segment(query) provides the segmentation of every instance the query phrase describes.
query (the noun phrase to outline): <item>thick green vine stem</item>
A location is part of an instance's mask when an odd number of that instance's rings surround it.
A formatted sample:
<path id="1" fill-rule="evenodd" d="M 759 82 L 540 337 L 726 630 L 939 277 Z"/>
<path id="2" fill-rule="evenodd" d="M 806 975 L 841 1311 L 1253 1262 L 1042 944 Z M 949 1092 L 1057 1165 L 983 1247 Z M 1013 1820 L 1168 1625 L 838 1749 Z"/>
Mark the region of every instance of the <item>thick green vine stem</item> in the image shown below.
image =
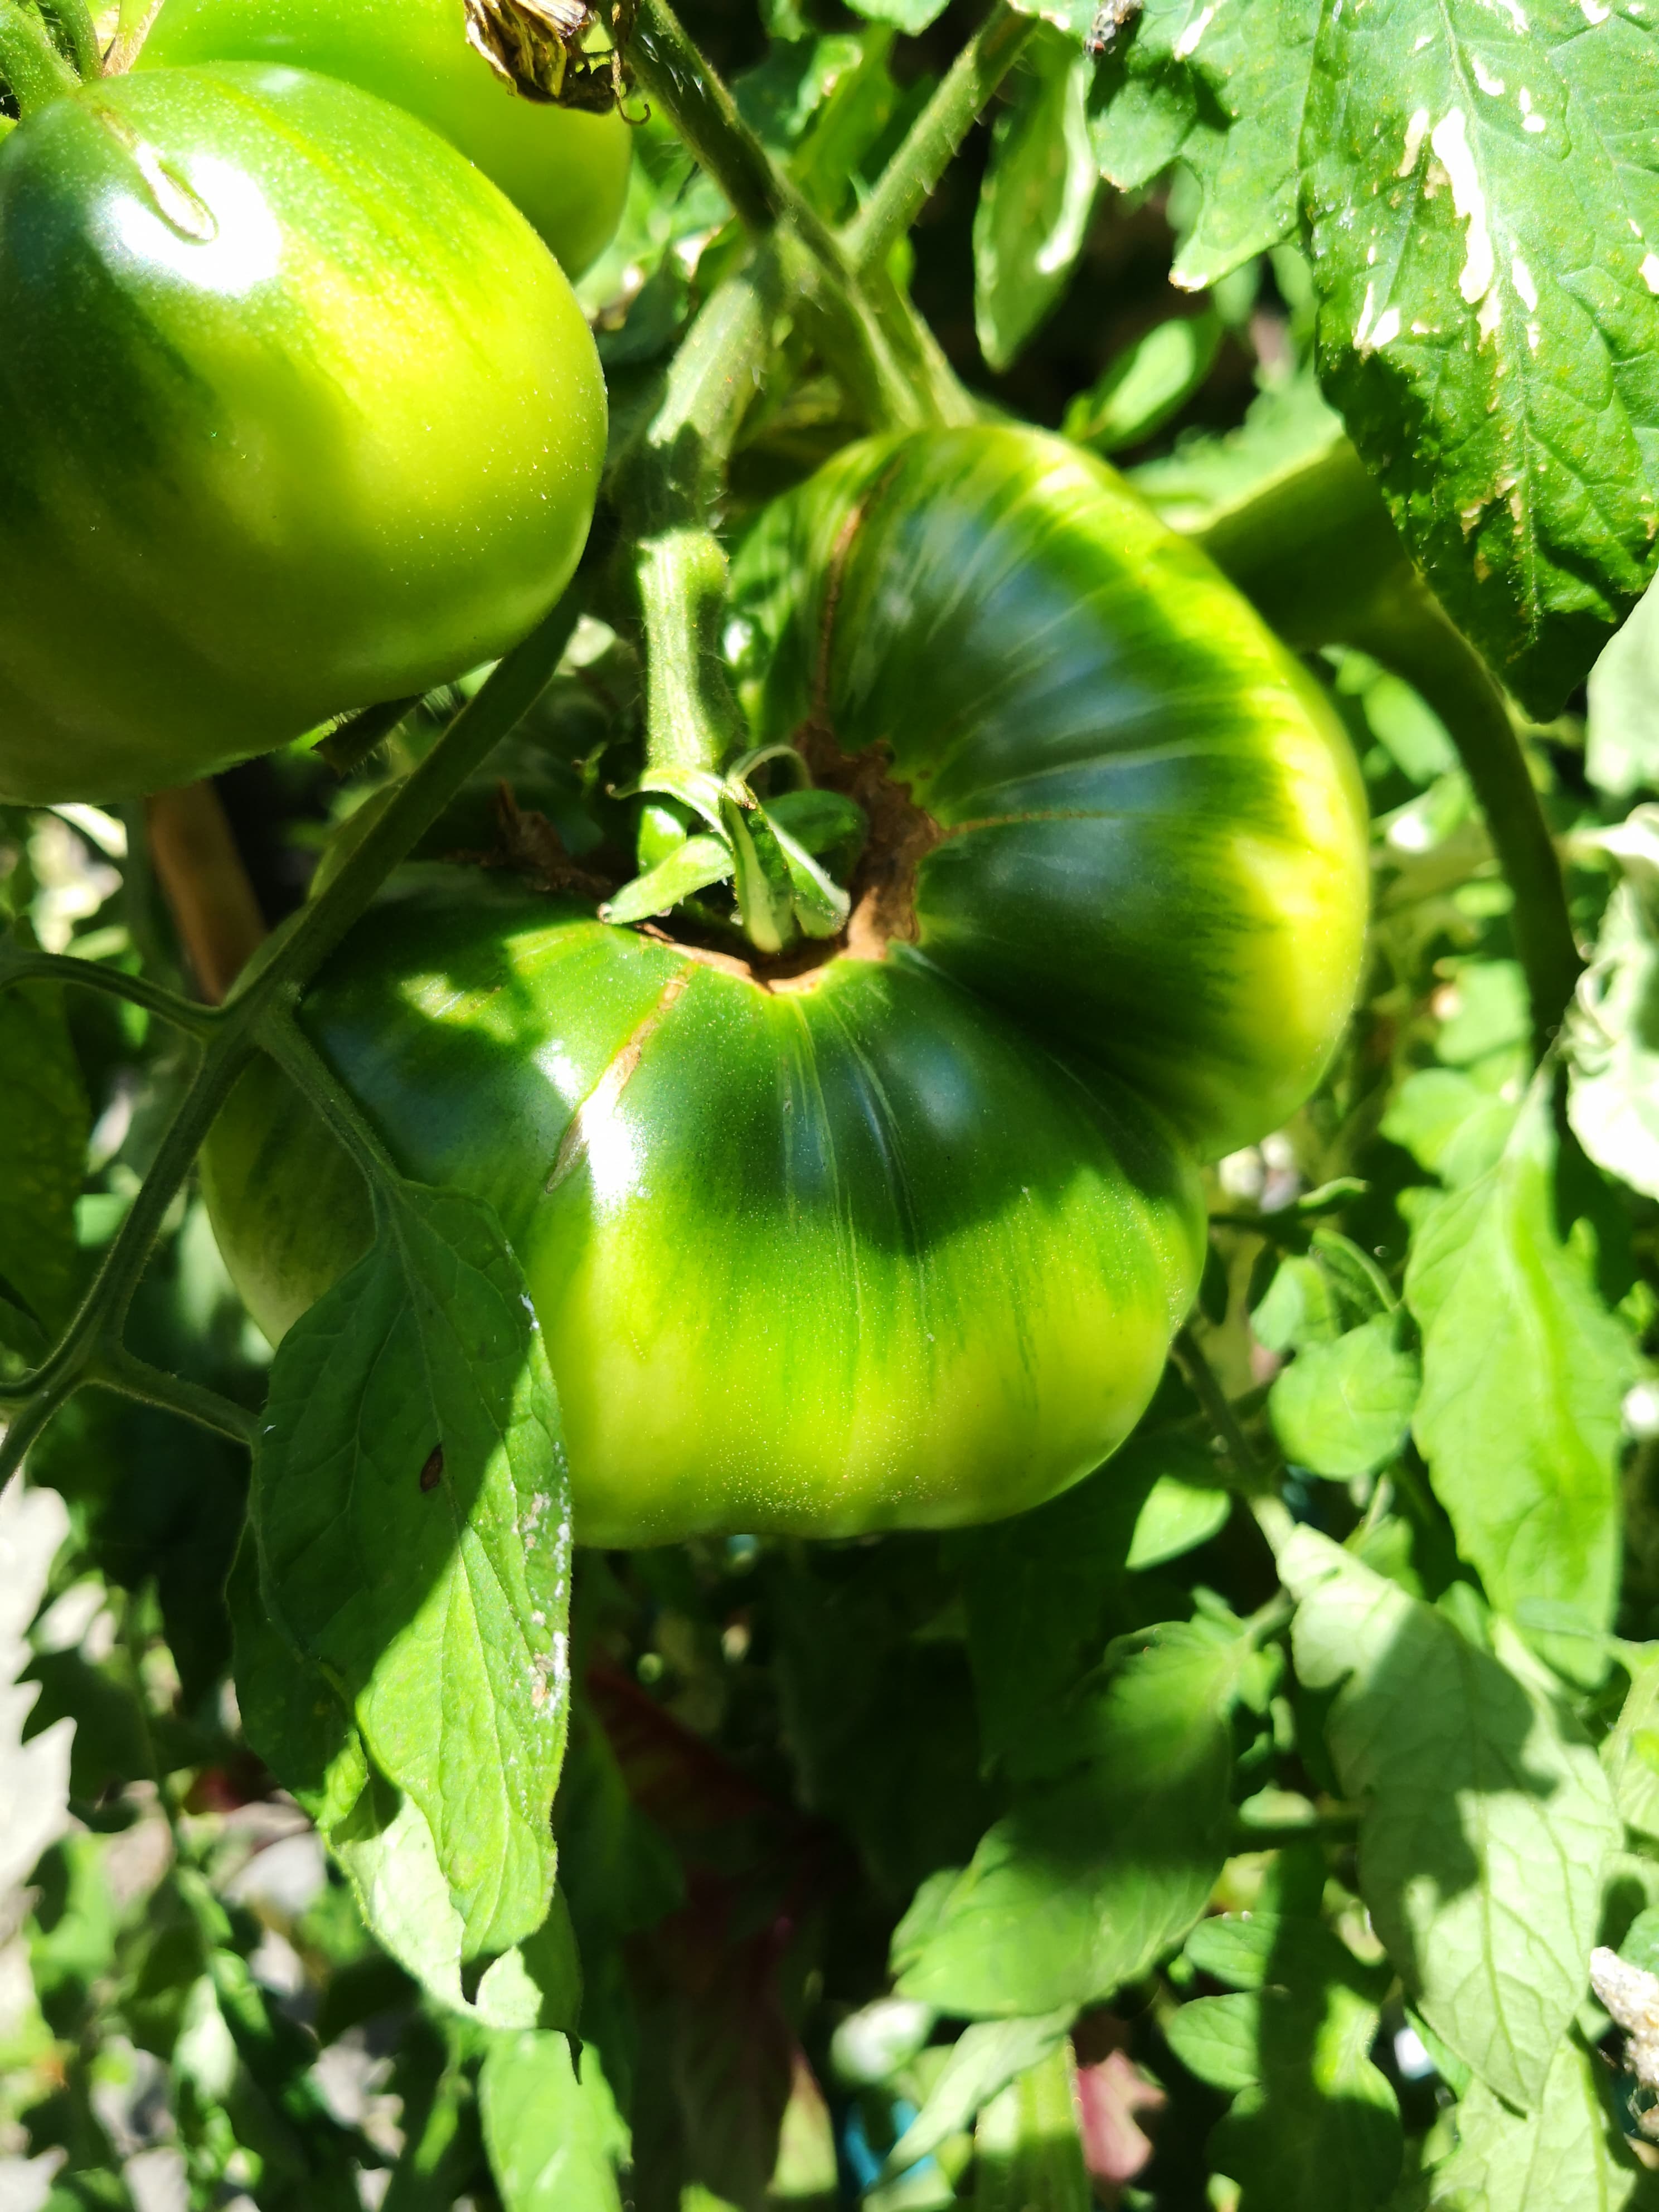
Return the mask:
<path id="1" fill-rule="evenodd" d="M 59 53 L 41 16 L 32 8 L 20 4 L 20 0 L 0 0 L 0 72 L 21 114 L 24 118 L 70 90 L 78 82 L 76 72 Z"/>

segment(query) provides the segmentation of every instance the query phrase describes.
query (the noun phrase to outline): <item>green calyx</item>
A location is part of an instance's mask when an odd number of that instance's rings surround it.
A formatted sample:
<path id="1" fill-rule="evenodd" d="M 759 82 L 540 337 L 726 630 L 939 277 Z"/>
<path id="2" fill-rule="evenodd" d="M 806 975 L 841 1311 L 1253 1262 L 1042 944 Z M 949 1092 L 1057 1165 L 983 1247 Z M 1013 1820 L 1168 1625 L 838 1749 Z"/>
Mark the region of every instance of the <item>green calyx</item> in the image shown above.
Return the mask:
<path id="1" fill-rule="evenodd" d="M 660 915 L 718 884 L 732 881 L 742 933 L 758 953 L 775 956 L 803 938 L 823 940 L 836 937 L 849 920 L 850 896 L 816 856 L 861 845 L 866 827 L 863 811 L 851 799 L 808 785 L 805 765 L 793 748 L 780 743 L 745 753 L 725 773 L 672 764 L 655 766 L 620 795 L 659 794 L 707 825 L 696 834 L 668 806 L 647 806 L 642 819 L 639 850 L 647 866 L 599 910 L 602 921 L 623 926 Z M 804 781 L 793 790 L 761 798 L 750 779 L 773 762 L 789 762 Z"/>

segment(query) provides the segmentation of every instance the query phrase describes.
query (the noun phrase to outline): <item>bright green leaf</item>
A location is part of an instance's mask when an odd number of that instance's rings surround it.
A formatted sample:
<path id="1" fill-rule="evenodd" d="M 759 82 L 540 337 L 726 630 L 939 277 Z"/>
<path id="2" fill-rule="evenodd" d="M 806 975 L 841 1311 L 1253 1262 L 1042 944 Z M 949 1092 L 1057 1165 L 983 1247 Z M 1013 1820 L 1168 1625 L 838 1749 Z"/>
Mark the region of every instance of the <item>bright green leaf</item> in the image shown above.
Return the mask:
<path id="1" fill-rule="evenodd" d="M 1224 332 L 1219 317 L 1212 313 L 1197 316 L 1173 318 L 1154 326 L 1117 356 L 1092 388 L 1073 400 L 1061 427 L 1066 435 L 1106 455 L 1147 438 L 1176 414 L 1206 379 Z"/>
<path id="2" fill-rule="evenodd" d="M 848 0 L 854 11 L 867 20 L 891 24 L 902 33 L 915 35 L 928 27 L 943 11 L 947 0 Z"/>
<path id="3" fill-rule="evenodd" d="M 1627 799 L 1639 790 L 1659 788 L 1659 597 L 1650 588 L 1603 650 L 1589 675 L 1584 764 L 1590 781 L 1602 793 L 1617 799 Z"/>
<path id="4" fill-rule="evenodd" d="M 1407 1299 L 1423 1331 L 1423 1387 L 1413 1426 L 1437 1493 L 1452 1521 L 1461 1553 L 1479 1571 L 1492 1603 L 1515 1614 L 1529 1600 L 1565 1607 L 1596 1632 L 1610 1626 L 1616 1594 L 1618 1550 L 1617 1487 L 1620 1401 L 1637 1370 L 1629 1334 L 1602 1303 L 1582 1236 L 1563 1237 L 1551 1076 L 1535 1082 L 1502 1156 L 1490 1173 L 1439 1205 L 1415 1237 L 1406 1279 Z M 1560 1663 L 1582 1669 L 1585 1654 L 1553 1638 L 1549 1647 Z"/>
<path id="5" fill-rule="evenodd" d="M 417 1808 L 464 1925 L 464 1951 L 501 1950 L 540 1925 L 552 1890 L 553 1850 L 549 1817 L 566 1730 L 569 1513 L 557 1405 L 538 1325 L 520 1274 L 488 1209 L 469 1198 L 404 1185 L 380 1198 L 378 1237 L 370 1254 L 294 1327 L 278 1350 L 255 1462 L 253 1507 L 265 1601 L 289 1639 L 341 1685 L 373 1765 Z"/>
<path id="6" fill-rule="evenodd" d="M 1631 1672 L 1631 1685 L 1615 1725 L 1601 1746 L 1601 1759 L 1621 1817 L 1628 1826 L 1659 1840 L 1659 1650 L 1652 1646 L 1620 1646 L 1621 1656 Z"/>
<path id="7" fill-rule="evenodd" d="M 1512 13 L 1472 0 L 1376 0 L 1325 9 L 1303 140 L 1304 185 L 1318 293 L 1321 374 L 1359 450 L 1380 478 L 1400 531 L 1451 613 L 1535 714 L 1553 714 L 1643 589 L 1652 565 L 1659 457 L 1659 320 L 1648 240 L 1659 232 L 1659 142 L 1645 122 L 1659 109 L 1659 48 L 1640 12 L 1543 0 Z"/>
<path id="8" fill-rule="evenodd" d="M 481 2074 L 479 2089 L 483 2130 L 491 2170 L 507 2212 L 623 2212 L 616 2168 L 627 2156 L 627 2139 L 602 2078 L 589 2080 L 596 2070 L 592 2052 L 585 2053 L 581 2078 L 573 2065 L 569 2042 L 563 2034 L 543 2032 L 501 2038 L 490 2046 Z"/>
<path id="9" fill-rule="evenodd" d="M 1597 2075 L 1604 2070 L 1574 2034 L 1561 2043 L 1541 2088 L 1536 2110 L 1525 2115 L 1512 2110 L 1479 2081 L 1456 2107 L 1457 2148 L 1434 2170 L 1428 2200 L 1429 2212 L 1624 2212 L 1624 2207 L 1656 2203 L 1653 2182 L 1626 2147 L 1602 2097 Z"/>
<path id="10" fill-rule="evenodd" d="M 1143 1571 L 1197 1548 L 1219 1532 L 1231 1513 L 1231 1493 L 1212 1485 L 1196 1485 L 1175 1474 L 1160 1474 L 1138 1514 L 1125 1565 L 1132 1572 Z"/>
<path id="11" fill-rule="evenodd" d="M 930 1895 L 921 1925 L 907 1919 L 894 1936 L 893 1962 L 899 1993 L 969 2018 L 1029 2016 L 1098 2001 L 1143 1972 L 1182 1939 L 1200 1912 L 1227 1855 L 1231 1710 L 1251 1649 L 1248 1638 L 1201 1620 L 1149 1630 L 1118 1647 L 1099 1680 L 1052 1723 L 1083 1763 L 1072 1774 L 1021 1791 L 1011 1813 L 988 1830 L 970 1864 L 941 1900 Z"/>
<path id="12" fill-rule="evenodd" d="M 1568 1113 L 1575 1133 L 1593 1161 L 1647 1196 L 1659 1196 L 1659 948 L 1650 857 L 1652 808 L 1641 808 L 1618 835 L 1644 849 L 1628 853 L 1632 872 L 1614 890 L 1603 917 L 1595 955 L 1569 1012 L 1565 1034 L 1569 1074 Z"/>
<path id="13" fill-rule="evenodd" d="M 665 913 L 685 898 L 732 876 L 735 864 L 730 848 L 722 839 L 708 833 L 689 836 L 665 859 L 624 886 L 599 909 L 601 920 L 619 927 Z"/>
<path id="14" fill-rule="evenodd" d="M 1085 240 L 1098 181 L 1088 134 L 1085 105 L 1091 64 L 1060 33 L 1042 26 L 1029 42 L 1011 81 L 1012 101 L 999 118 L 974 225 L 975 326 L 981 351 L 994 370 L 1007 368 L 1065 290 Z"/>
<path id="15" fill-rule="evenodd" d="M 1559 2041 L 1585 1993 L 1589 1954 L 1596 1936 L 1604 1860 L 1621 1838 L 1606 1779 L 1582 1732 L 1511 1635 L 1502 1643 L 1509 1664 L 1468 1643 L 1443 1613 L 1413 1599 L 1305 1526 L 1297 1529 L 1279 1559 L 1283 1580 L 1300 1601 L 1292 1632 L 1297 1677 L 1310 1689 L 1335 1689 L 1325 1734 L 1343 1793 L 1364 1808 L 1359 1842 L 1360 1886 L 1375 1929 L 1423 2018 L 1491 2088 L 1521 2108 L 1537 2105 Z"/>
<path id="16" fill-rule="evenodd" d="M 1419 1388 L 1419 1361 L 1398 1344 L 1399 1325 L 1395 1316 L 1382 1314 L 1328 1344 L 1309 1343 L 1273 1382 L 1267 1408 L 1275 1436 L 1288 1462 L 1324 1476 L 1342 1480 L 1371 1473 L 1396 1455 L 1407 1438 Z"/>

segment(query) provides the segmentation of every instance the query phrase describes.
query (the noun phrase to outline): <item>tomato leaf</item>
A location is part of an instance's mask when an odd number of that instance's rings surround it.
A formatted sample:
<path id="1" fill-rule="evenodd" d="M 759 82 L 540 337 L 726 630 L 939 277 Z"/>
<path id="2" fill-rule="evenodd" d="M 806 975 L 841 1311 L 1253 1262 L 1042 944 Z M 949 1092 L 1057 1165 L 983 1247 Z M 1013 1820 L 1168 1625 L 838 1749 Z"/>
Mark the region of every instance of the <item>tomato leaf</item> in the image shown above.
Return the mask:
<path id="1" fill-rule="evenodd" d="M 1237 1987 L 1238 1994 L 1190 2001 L 1173 2014 L 1166 2031 L 1171 2047 L 1194 2073 L 1237 2100 L 1211 2139 L 1213 2164 L 1241 2185 L 1240 2212 L 1366 2212 L 1383 2201 L 1398 2177 L 1403 2136 L 1394 2090 L 1370 2058 L 1380 2018 L 1377 1975 L 1361 1967 L 1337 1937 L 1316 1919 L 1257 1912 L 1200 1923 L 1188 1942 L 1187 1956 L 1201 1972 Z"/>
<path id="2" fill-rule="evenodd" d="M 1336 1480 L 1370 1474 L 1395 1457 L 1406 1441 L 1420 1387 L 1417 1357 L 1400 1346 L 1395 1316 L 1378 1316 L 1328 1343 L 1308 1342 L 1273 1383 L 1268 1403 L 1269 1417 L 1281 1450 L 1291 1463 Z"/>
<path id="3" fill-rule="evenodd" d="M 1022 2075 L 1060 2045 L 1071 2024 L 1072 2010 L 1066 2008 L 1035 2019 L 1001 2020 L 969 2024 L 952 2046 L 922 2108 L 887 2154 L 886 2171 L 893 2175 L 916 2163 L 972 2121 L 976 2114 Z"/>
<path id="4" fill-rule="evenodd" d="M 556 1399 L 528 1293 L 491 1213 L 478 1201 L 403 1184 L 378 1196 L 379 1230 L 372 1251 L 289 1331 L 276 1355 L 266 1418 L 255 1454 L 253 1508 L 265 1601 L 294 1647 L 339 1685 L 374 1766 L 417 1808 L 462 1926 L 462 1951 L 501 1950 L 539 1926 L 548 1909 L 554 1864 L 549 1814 L 566 1733 L 569 1516 Z"/>
<path id="5" fill-rule="evenodd" d="M 1433 2172 L 1428 2198 L 1429 2212 L 1462 2212 L 1463 2207 L 1504 2207 L 1504 2212 L 1576 2212 L 1577 2207 L 1595 2205 L 1597 2212 L 1620 2212 L 1633 2203 L 1650 2205 L 1656 2201 L 1652 2184 L 1627 2148 L 1601 2094 L 1597 2075 L 1606 2070 L 1574 2033 L 1562 2042 L 1546 2076 L 1535 2112 L 1515 2112 L 1483 2083 L 1474 2083 L 1457 2107 L 1457 2148 Z"/>
<path id="6" fill-rule="evenodd" d="M 1171 279 L 1184 289 L 1200 289 L 1294 233 L 1297 210 L 1297 149 L 1308 96 L 1320 0 L 1150 0 L 1132 38 L 1103 67 L 1090 123 L 1101 173 L 1121 190 L 1142 189 L 1177 158 L 1188 165 L 1203 190 L 1200 217 L 1182 244 Z"/>
<path id="7" fill-rule="evenodd" d="M 1596 1936 L 1603 1864 L 1621 1838 L 1607 1784 L 1582 1732 L 1511 1634 L 1500 1634 L 1500 1656 L 1474 1647 L 1444 1614 L 1412 1598 L 1310 1528 L 1297 1528 L 1280 1557 L 1282 1579 L 1299 1601 L 1292 1632 L 1297 1677 L 1310 1689 L 1335 1689 L 1325 1735 L 1344 1794 L 1364 1808 L 1359 1841 L 1360 1887 L 1377 1935 L 1429 2027 L 1498 2095 L 1528 2111 L 1544 2096 L 1552 2059 L 1587 1986 L 1588 1957 Z"/>
<path id="8" fill-rule="evenodd" d="M 55 984 L 33 982 L 0 988 L 0 1342 L 27 1358 L 40 1358 L 69 1316 L 77 1281 L 75 1209 L 86 1161 L 89 1115 L 82 1082 L 71 1044 L 60 990 Z"/>
<path id="9" fill-rule="evenodd" d="M 1607 905 L 1595 954 L 1568 1014 L 1564 1036 L 1569 1072 L 1568 1114 L 1574 1133 L 1595 1163 L 1650 1197 L 1659 1196 L 1659 1054 L 1656 1048 L 1655 1014 L 1659 1006 L 1659 810 L 1641 806 L 1618 829 L 1602 834 L 1602 846 L 1615 852 L 1627 872 Z"/>
<path id="10" fill-rule="evenodd" d="M 1304 194 L 1313 245 L 1322 379 L 1385 492 L 1398 527 L 1453 616 L 1534 713 L 1553 714 L 1643 589 L 1652 568 L 1659 428 L 1659 266 L 1648 241 L 1659 227 L 1659 143 L 1636 122 L 1659 104 L 1659 46 L 1640 12 L 1551 0 L 1513 15 L 1469 0 L 1382 0 L 1382 4 L 1325 9 L 1304 137 Z"/>
<path id="11" fill-rule="evenodd" d="M 1600 655 L 1589 676 L 1584 769 L 1592 784 L 1610 797 L 1626 799 L 1641 788 L 1659 788 L 1659 598 L 1650 588 Z"/>
<path id="12" fill-rule="evenodd" d="M 990 161 L 981 189 L 974 225 L 975 325 L 981 349 L 994 370 L 1008 368 L 1069 283 L 1086 234 L 1098 183 L 1088 133 L 1085 101 L 1092 66 L 1070 40 L 1041 24 L 1025 48 L 1012 80 L 1012 100 L 996 123 Z"/>
<path id="13" fill-rule="evenodd" d="M 1611 1625 L 1618 1565 L 1617 1474 L 1621 1396 L 1637 1373 L 1634 1350 L 1624 1325 L 1603 1304 L 1582 1231 L 1564 1235 L 1558 1214 L 1565 1199 L 1548 1072 L 1534 1083 L 1502 1154 L 1489 1172 L 1438 1205 L 1415 1237 L 1406 1278 L 1407 1299 L 1423 1331 L 1423 1385 L 1413 1430 L 1464 1556 L 1478 1571 L 1493 1605 L 1516 1614 L 1530 1601 L 1567 1609 L 1594 1632 Z M 1600 1668 L 1580 1639 L 1549 1638 L 1549 1656 L 1576 1673 Z"/>
<path id="14" fill-rule="evenodd" d="M 1651 1646 L 1622 1646 L 1621 1656 L 1632 1671 L 1631 1685 L 1614 1728 L 1601 1746 L 1601 1757 L 1621 1819 L 1646 1837 L 1659 1839 L 1659 1650 Z"/>
<path id="15" fill-rule="evenodd" d="M 573 2066 L 569 2040 L 562 2033 L 543 2032 L 498 2038 L 487 2053 L 478 2085 L 489 2165 L 507 2212 L 622 2212 L 616 2169 L 628 2155 L 628 2137 L 590 2048 L 584 2055 L 581 2077 Z"/>
<path id="16" fill-rule="evenodd" d="M 1052 2208 L 1054 2212 L 1086 2212 L 1094 2202 L 1080 2135 L 1075 2069 L 1070 2047 L 1062 2042 L 1027 2067 L 981 2110 L 975 2134 L 976 2212 L 1025 2212 L 1031 2207 Z"/>
<path id="17" fill-rule="evenodd" d="M 1182 1939 L 1202 1910 L 1227 1854 L 1231 1710 L 1251 1649 L 1249 1638 L 1203 1619 L 1142 1632 L 1126 1645 L 1060 1724 L 1080 1763 L 1072 1772 L 1021 1790 L 1010 1814 L 987 1832 L 970 1864 L 945 1893 L 896 1930 L 891 1960 L 900 1994 L 967 2017 L 1030 2016 L 1103 1998 L 1146 1969 Z"/>

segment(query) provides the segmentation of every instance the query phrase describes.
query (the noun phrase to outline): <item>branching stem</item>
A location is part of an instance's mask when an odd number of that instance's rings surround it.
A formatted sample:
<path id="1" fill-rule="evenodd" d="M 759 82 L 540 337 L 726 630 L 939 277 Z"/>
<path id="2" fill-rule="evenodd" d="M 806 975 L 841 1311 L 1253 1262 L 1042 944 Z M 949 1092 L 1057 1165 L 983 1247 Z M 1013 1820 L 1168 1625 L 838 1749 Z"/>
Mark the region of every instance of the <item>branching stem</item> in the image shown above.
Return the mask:
<path id="1" fill-rule="evenodd" d="M 0 943 L 0 988 L 31 980 L 50 981 L 98 991 L 143 1008 L 186 1035 L 203 1039 L 213 1031 L 216 1018 L 213 1012 L 146 980 L 94 961 L 46 952 L 11 943 Z"/>

